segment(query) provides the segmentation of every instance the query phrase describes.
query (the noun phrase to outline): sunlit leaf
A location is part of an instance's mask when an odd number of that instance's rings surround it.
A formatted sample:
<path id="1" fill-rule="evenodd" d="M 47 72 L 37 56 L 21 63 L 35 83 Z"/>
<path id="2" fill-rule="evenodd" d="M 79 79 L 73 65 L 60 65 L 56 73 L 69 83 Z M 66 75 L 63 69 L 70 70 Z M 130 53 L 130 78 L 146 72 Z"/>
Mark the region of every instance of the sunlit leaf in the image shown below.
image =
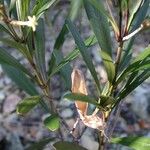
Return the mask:
<path id="1" fill-rule="evenodd" d="M 37 19 L 39 19 L 43 13 L 55 3 L 59 0 L 43 0 L 42 2 L 38 2 L 33 9 L 32 14 L 35 15 L 36 15 Z"/>
<path id="2" fill-rule="evenodd" d="M 59 118 L 57 114 L 52 114 L 52 115 L 48 117 L 44 120 L 44 124 L 49 130 L 53 131 L 57 130 L 60 126 L 60 123 Z"/>
<path id="3" fill-rule="evenodd" d="M 137 137 L 129 137 L 117 138 L 113 138 L 111 139 L 111 143 L 120 144 L 126 146 L 127 146 L 132 149 L 135 150 L 149 150 L 150 148 L 150 138 L 146 137 L 139 137 L 135 136 Z"/>
<path id="4" fill-rule="evenodd" d="M 39 96 L 33 96 L 26 98 L 21 101 L 17 106 L 17 113 L 23 115 L 24 115 L 30 111 L 38 104 L 39 104 L 41 97 Z"/>

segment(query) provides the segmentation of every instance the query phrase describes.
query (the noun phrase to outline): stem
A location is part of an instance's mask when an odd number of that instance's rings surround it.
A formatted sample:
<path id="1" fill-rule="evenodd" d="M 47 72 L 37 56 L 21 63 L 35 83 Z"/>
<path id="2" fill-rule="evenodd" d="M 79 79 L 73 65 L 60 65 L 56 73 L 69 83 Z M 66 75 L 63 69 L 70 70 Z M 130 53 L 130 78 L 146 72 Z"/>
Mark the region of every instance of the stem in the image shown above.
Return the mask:
<path id="1" fill-rule="evenodd" d="M 122 37 L 122 10 L 121 1 L 119 0 L 119 38 L 118 36 L 119 39 L 117 40 L 121 41 Z"/>
<path id="2" fill-rule="evenodd" d="M 131 33 L 124 37 L 123 36 L 123 41 L 124 41 L 128 40 L 141 31 L 144 27 L 141 23 L 141 26 Z"/>
<path id="3" fill-rule="evenodd" d="M 99 132 L 98 134 L 99 138 L 99 150 L 104 150 L 104 140 L 105 138 L 103 132 Z"/>
<path id="4" fill-rule="evenodd" d="M 130 13 L 129 12 L 129 3 L 127 3 L 127 8 L 125 12 L 125 25 L 124 29 L 123 36 L 126 36 L 128 33 L 128 25 Z"/>

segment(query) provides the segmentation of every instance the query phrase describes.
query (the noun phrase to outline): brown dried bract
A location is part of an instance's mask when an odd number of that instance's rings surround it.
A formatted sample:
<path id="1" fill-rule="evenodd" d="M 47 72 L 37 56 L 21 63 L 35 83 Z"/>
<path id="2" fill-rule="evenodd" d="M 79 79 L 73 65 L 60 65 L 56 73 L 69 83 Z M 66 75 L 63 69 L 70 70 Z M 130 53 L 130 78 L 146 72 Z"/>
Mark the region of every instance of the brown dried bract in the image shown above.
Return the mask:
<path id="1" fill-rule="evenodd" d="M 75 103 L 77 110 L 79 114 L 80 118 L 85 125 L 91 128 L 98 129 L 98 130 L 103 131 L 105 126 L 104 117 L 104 115 L 102 111 L 101 114 L 103 115 L 99 116 L 94 112 L 92 115 L 87 115 L 87 113 L 88 103 L 79 101 L 80 100 L 76 100 Z M 71 75 L 72 81 L 72 93 L 81 93 L 86 95 L 88 94 L 87 91 L 85 82 L 84 77 L 81 71 L 77 69 L 74 69 L 72 73 L 72 77 Z"/>

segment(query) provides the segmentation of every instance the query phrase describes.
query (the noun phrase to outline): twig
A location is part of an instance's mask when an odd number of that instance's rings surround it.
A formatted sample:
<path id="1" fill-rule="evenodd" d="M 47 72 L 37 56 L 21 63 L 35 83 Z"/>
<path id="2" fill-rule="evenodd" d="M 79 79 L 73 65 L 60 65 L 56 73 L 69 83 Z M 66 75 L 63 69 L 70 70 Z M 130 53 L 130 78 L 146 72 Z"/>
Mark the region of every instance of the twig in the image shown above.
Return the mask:
<path id="1" fill-rule="evenodd" d="M 123 41 L 129 40 L 131 38 L 142 30 L 144 26 L 141 24 L 141 26 L 131 33 L 124 37 L 123 36 Z"/>

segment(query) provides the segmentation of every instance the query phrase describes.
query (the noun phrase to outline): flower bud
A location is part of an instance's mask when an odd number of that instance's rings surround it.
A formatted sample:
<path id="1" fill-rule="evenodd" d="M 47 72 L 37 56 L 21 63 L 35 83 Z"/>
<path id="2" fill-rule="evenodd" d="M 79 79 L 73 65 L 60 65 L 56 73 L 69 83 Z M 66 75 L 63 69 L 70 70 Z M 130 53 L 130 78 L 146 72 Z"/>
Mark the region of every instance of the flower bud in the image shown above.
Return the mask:
<path id="1" fill-rule="evenodd" d="M 150 19 L 147 19 L 143 21 L 142 26 L 143 24 L 143 29 L 145 29 L 150 28 Z"/>

